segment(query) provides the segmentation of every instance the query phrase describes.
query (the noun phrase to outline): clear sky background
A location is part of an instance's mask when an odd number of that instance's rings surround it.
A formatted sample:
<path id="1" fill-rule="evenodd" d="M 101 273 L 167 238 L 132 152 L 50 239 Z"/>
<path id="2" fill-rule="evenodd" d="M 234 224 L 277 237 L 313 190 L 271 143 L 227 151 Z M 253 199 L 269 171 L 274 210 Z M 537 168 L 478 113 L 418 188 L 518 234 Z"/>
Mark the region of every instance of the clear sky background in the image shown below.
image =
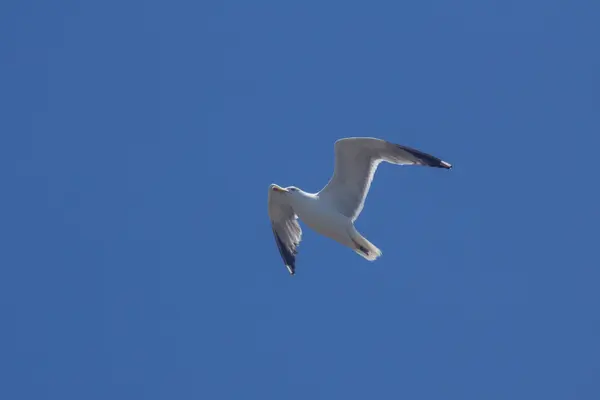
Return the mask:
<path id="1" fill-rule="evenodd" d="M 516 0 L 512 1 L 152 1 L 4 1 L 0 2 L 0 319 L 0 399 L 45 399 L 600 399 L 599 189 L 600 103 L 599 1 Z M 290 277 L 277 252 L 267 214 L 267 189 L 271 182 L 317 192 L 332 175 L 334 141 L 346 136 L 374 136 L 421 149 L 454 164 L 453 171 L 383 164 L 380 168 L 356 228 L 383 251 L 383 257 L 371 264 L 347 249 L 305 228 L 295 276 Z"/>

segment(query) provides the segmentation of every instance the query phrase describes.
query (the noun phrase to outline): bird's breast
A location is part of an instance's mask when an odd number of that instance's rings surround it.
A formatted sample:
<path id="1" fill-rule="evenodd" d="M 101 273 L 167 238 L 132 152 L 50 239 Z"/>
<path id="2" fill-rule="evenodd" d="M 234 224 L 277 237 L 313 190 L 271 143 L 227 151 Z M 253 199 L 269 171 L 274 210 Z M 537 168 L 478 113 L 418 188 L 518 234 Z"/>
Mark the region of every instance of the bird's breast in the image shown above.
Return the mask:
<path id="1" fill-rule="evenodd" d="M 302 201 L 295 205 L 294 209 L 299 218 L 310 228 L 323 235 L 334 238 L 345 232 L 347 225 L 352 222 L 346 217 L 341 214 L 327 203 L 321 200 L 315 199 L 309 199 L 306 201 Z"/>

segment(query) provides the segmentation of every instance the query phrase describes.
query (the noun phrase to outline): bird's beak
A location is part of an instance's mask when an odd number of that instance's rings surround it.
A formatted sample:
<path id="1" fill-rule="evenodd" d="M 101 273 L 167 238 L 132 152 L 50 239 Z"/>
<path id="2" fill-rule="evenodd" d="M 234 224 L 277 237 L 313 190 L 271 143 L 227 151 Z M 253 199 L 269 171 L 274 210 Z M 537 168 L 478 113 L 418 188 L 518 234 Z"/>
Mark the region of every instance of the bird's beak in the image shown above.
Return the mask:
<path id="1" fill-rule="evenodd" d="M 277 186 L 273 186 L 272 190 L 282 193 L 286 193 L 289 192 L 285 189 L 281 187 Z"/>

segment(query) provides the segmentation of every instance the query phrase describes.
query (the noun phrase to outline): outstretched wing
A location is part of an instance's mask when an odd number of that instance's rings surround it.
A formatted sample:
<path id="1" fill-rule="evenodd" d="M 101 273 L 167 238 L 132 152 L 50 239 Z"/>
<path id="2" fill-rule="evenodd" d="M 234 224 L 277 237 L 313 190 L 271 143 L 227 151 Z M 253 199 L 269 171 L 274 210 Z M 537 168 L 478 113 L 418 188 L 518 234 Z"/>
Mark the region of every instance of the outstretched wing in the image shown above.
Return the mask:
<path id="1" fill-rule="evenodd" d="M 301 240 L 302 231 L 297 220 L 297 216 L 283 194 L 269 189 L 268 204 L 268 211 L 271 224 L 275 239 L 282 258 L 291 275 L 295 275 L 295 261 L 298 247 Z"/>
<path id="2" fill-rule="evenodd" d="M 409 147 L 395 144 L 377 138 L 345 138 L 335 142 L 335 163 L 334 174 L 326 186 L 319 192 L 319 196 L 327 199 L 337 206 L 341 213 L 354 221 L 359 215 L 363 208 L 365 199 L 368 193 L 374 175 L 378 165 L 383 161 L 394 164 L 411 165 L 418 165 L 450 169 L 450 164 L 438 158 Z"/>

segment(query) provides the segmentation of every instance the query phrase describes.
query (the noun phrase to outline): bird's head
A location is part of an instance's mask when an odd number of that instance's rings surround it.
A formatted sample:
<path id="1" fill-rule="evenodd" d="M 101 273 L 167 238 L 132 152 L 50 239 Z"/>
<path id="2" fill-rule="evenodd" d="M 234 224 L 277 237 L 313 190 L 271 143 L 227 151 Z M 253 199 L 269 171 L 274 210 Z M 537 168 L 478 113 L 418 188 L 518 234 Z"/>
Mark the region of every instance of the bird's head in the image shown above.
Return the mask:
<path id="1" fill-rule="evenodd" d="M 294 186 L 292 186 L 284 188 L 279 186 L 275 184 L 271 184 L 269 189 L 279 193 L 292 194 L 299 192 L 301 192 L 301 190 Z"/>

